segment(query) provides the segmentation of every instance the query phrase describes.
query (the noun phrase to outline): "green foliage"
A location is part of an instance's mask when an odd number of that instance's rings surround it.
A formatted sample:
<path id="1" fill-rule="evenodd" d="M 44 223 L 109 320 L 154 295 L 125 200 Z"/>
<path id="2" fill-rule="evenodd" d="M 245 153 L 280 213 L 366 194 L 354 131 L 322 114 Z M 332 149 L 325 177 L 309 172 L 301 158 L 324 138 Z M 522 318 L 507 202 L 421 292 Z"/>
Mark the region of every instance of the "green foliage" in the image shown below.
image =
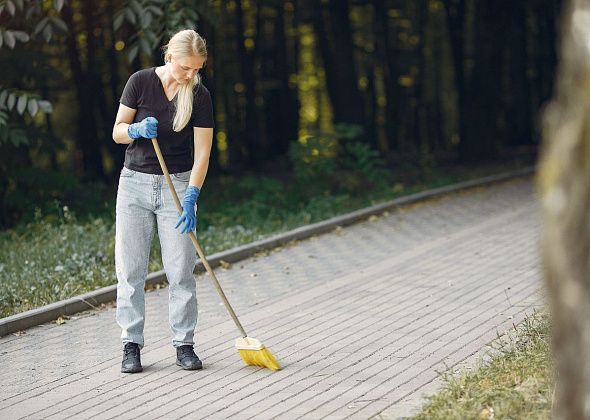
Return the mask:
<path id="1" fill-rule="evenodd" d="M 67 26 L 58 15 L 64 4 L 64 0 L 55 0 L 52 7 L 46 6 L 42 0 L 0 0 L 0 64 L 4 70 L 3 83 L 8 84 L 0 87 L 0 129 L 3 133 L 0 137 L 0 143 L 10 141 L 14 144 L 23 143 L 22 139 L 15 141 L 19 136 L 18 132 L 13 135 L 10 134 L 13 129 L 9 121 L 13 122 L 17 131 L 20 124 L 31 123 L 32 120 L 17 119 L 13 120 L 11 116 L 12 111 L 16 111 L 22 117 L 26 110 L 32 119 L 39 112 L 52 113 L 51 104 L 48 100 L 42 100 L 40 95 L 34 91 L 43 85 L 43 74 L 37 72 L 35 77 L 31 78 L 32 73 L 37 66 L 29 62 L 23 75 L 22 70 L 17 70 L 12 66 L 20 61 L 20 57 L 29 56 L 28 48 L 16 48 L 18 42 L 35 50 L 41 38 L 48 44 L 57 33 L 64 33 L 68 31 Z M 9 14 L 8 21 L 12 27 L 5 27 L 1 23 Z M 28 89 L 14 87 L 23 84 L 23 78 Z M 43 55 L 37 53 L 38 59 L 43 60 Z M 12 50 L 8 54 L 7 49 Z"/>
<path id="2" fill-rule="evenodd" d="M 299 181 L 309 189 L 318 186 L 317 180 L 322 180 L 331 191 L 341 191 L 351 194 L 355 194 L 383 186 L 387 181 L 387 174 L 383 160 L 378 152 L 359 139 L 364 133 L 359 126 L 343 124 L 335 125 L 334 133 L 319 133 L 291 145 L 289 153 L 294 169 L 295 174 Z"/>
<path id="3" fill-rule="evenodd" d="M 189 0 L 130 0 L 124 2 L 115 14 L 113 24 L 115 31 L 119 31 L 125 23 L 135 31 L 127 40 L 127 58 L 130 63 L 140 55 L 150 57 L 163 44 L 168 36 L 180 29 L 193 28 L 199 20 L 199 16 L 203 14 L 210 15 L 210 1 L 196 2 Z"/>

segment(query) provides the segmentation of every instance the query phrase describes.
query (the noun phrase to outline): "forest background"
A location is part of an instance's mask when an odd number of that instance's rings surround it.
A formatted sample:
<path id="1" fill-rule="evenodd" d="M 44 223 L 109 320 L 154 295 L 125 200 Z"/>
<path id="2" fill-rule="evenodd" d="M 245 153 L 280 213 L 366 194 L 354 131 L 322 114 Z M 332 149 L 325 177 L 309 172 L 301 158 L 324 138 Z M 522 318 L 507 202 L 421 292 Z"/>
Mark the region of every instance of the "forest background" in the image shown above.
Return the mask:
<path id="1" fill-rule="evenodd" d="M 556 28 L 560 4 L 559 0 L 497 1 L 453 0 L 295 0 L 192 1 L 137 0 L 63 1 L 1 0 L 0 9 L 0 227 L 11 227 L 36 207 L 58 200 L 64 203 L 87 182 L 115 185 L 123 162 L 125 147 L 112 142 L 111 133 L 121 91 L 129 75 L 138 69 L 163 64 L 161 47 L 175 30 L 186 27 L 196 28 L 208 42 L 209 58 L 202 76 L 214 99 L 216 128 L 210 174 L 214 177 L 252 173 L 287 176 L 326 175 L 339 187 L 366 189 L 381 177 L 366 176 L 377 169 L 401 173 L 411 166 L 427 170 L 438 165 L 488 161 L 535 148 L 539 141 L 538 112 L 551 94 L 556 64 Z M 366 163 L 365 177 L 354 173 Z M 337 181 L 344 172 L 352 175 Z"/>
<path id="2" fill-rule="evenodd" d="M 540 136 L 539 113 L 552 94 L 557 63 L 556 50 L 561 0 L 241 0 L 237 1 L 203 0 L 0 0 L 0 304 L 3 316 L 116 282 L 113 265 L 114 207 L 118 177 L 126 147 L 112 142 L 111 133 L 123 86 L 133 71 L 163 64 L 162 46 L 177 29 L 194 28 L 207 40 L 209 56 L 201 78 L 212 94 L 216 126 L 209 172 L 199 204 L 199 234 L 209 253 L 401 194 L 471 176 L 535 162 Z M 156 243 L 150 269 L 161 269 Z"/>

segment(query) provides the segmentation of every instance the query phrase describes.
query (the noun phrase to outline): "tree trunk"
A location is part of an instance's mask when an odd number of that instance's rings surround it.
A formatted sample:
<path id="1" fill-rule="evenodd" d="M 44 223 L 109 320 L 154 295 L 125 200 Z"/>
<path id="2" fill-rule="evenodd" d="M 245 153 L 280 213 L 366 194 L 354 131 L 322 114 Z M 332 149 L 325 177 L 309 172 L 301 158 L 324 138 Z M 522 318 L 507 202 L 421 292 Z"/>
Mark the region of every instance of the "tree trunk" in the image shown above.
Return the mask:
<path id="1" fill-rule="evenodd" d="M 113 24 L 114 18 L 114 7 L 113 0 L 109 0 L 107 13 L 108 15 L 108 36 L 109 42 L 107 56 L 108 54 L 109 83 L 112 99 L 111 103 L 115 106 L 112 123 L 113 125 L 116 114 L 121 93 L 119 90 L 119 76 L 117 56 L 115 48 L 116 38 Z M 110 152 L 114 162 L 114 171 L 120 170 L 123 166 L 125 155 L 125 148 L 117 144 L 109 136 L 108 142 Z M 117 175 L 116 171 L 113 175 L 113 177 Z"/>
<path id="2" fill-rule="evenodd" d="M 590 418 L 590 340 L 590 159 L 586 158 L 590 155 L 590 89 L 588 83 L 590 79 L 590 54 L 587 41 L 590 37 L 590 29 L 586 17 L 590 10 L 587 1 L 571 0 L 564 16 L 560 63 L 555 96 L 544 114 L 543 138 L 544 150 L 537 179 L 541 195 L 542 211 L 542 251 L 546 284 L 548 291 L 552 324 L 554 358 L 557 375 L 555 398 L 553 406 L 553 418 L 557 420 Z"/>
<path id="3" fill-rule="evenodd" d="M 433 147 L 435 153 L 443 151 L 450 142 L 445 140 L 444 106 L 443 101 L 443 92 L 445 88 L 443 81 L 443 67 L 445 63 L 443 59 L 443 51 L 445 39 L 443 36 L 443 24 L 442 26 L 440 18 L 436 27 L 435 40 L 433 43 L 433 52 L 434 78 L 433 82 L 434 96 L 434 117 L 433 127 L 434 131 L 433 136 Z"/>
<path id="4" fill-rule="evenodd" d="M 362 97 L 358 89 L 358 76 L 355 66 L 355 62 L 353 54 L 352 31 L 349 19 L 349 7 L 348 0 L 330 0 L 327 11 L 321 0 L 316 0 L 315 5 L 316 10 L 314 22 L 314 28 L 325 70 L 327 89 L 332 107 L 334 122 L 359 125 L 365 128 L 365 123 Z"/>
<path id="5" fill-rule="evenodd" d="M 256 92 L 256 81 L 254 75 L 254 53 L 250 53 L 246 51 L 245 42 L 245 31 L 244 14 L 241 0 L 237 0 L 235 9 L 236 15 L 236 41 L 241 73 L 241 80 L 244 86 L 245 103 L 244 116 L 245 120 L 240 131 L 240 142 L 244 142 L 247 150 L 247 159 L 250 167 L 254 167 L 258 163 L 263 160 L 265 151 L 264 146 L 261 142 L 260 129 L 257 124 L 256 115 L 257 113 L 255 100 Z M 254 48 L 257 48 L 256 43 Z"/>
<path id="6" fill-rule="evenodd" d="M 526 42 L 526 21 L 527 15 L 526 4 L 515 1 L 511 7 L 513 13 L 506 18 L 510 25 L 506 33 L 505 44 L 508 50 L 509 78 L 506 91 L 504 96 L 507 100 L 505 117 L 506 121 L 506 144 L 511 145 L 532 144 L 532 134 L 531 97 L 528 70 L 528 52 Z"/>
<path id="7" fill-rule="evenodd" d="M 85 178 L 95 180 L 104 178 L 101 153 L 97 132 L 97 128 L 93 113 L 94 104 L 93 99 L 93 93 L 90 84 L 87 78 L 87 74 L 83 71 L 79 53 L 76 42 L 76 35 L 77 33 L 73 19 L 72 2 L 67 2 L 62 10 L 62 14 L 64 21 L 70 29 L 66 37 L 66 48 L 73 80 L 76 91 L 78 103 L 77 106 L 73 106 L 69 109 L 78 109 L 77 122 L 77 130 L 76 141 L 82 156 L 82 168 Z M 93 34 L 87 34 L 87 38 L 91 38 Z"/>
<path id="8" fill-rule="evenodd" d="M 394 34 L 393 41 L 390 32 L 388 22 L 388 11 L 383 0 L 373 0 L 374 13 L 375 19 L 374 29 L 376 45 L 376 54 L 383 70 L 383 78 L 386 96 L 386 110 L 385 127 L 389 148 L 393 150 L 399 149 L 399 134 L 398 127 L 400 126 L 401 114 L 401 89 L 398 80 L 400 73 L 398 61 L 401 53 L 397 45 L 397 34 Z"/>
<path id="9" fill-rule="evenodd" d="M 290 49 L 287 41 L 284 15 L 283 2 L 277 2 L 276 12 L 277 16 L 274 28 L 275 32 L 277 69 L 277 75 L 280 79 L 279 100 L 278 115 L 279 126 L 277 131 L 269 130 L 271 136 L 272 154 L 275 156 L 285 155 L 288 150 L 290 142 L 297 140 L 298 136 L 299 112 L 299 103 L 297 95 L 297 87 L 289 87 L 289 77 L 291 73 L 295 74 L 296 70 L 288 64 L 297 62 L 298 57 Z M 290 53 L 291 59 L 288 58 Z"/>
<path id="10" fill-rule="evenodd" d="M 429 0 L 422 0 L 414 2 L 417 9 L 418 34 L 419 40 L 415 52 L 418 72 L 414 86 L 414 94 L 416 99 L 415 114 L 414 140 L 422 161 L 429 161 L 429 157 L 431 150 L 431 143 L 430 128 L 433 123 L 429 117 L 430 111 L 430 105 L 426 89 L 427 83 L 427 61 L 426 52 L 427 48 L 426 41 L 427 30 L 429 23 Z"/>
<path id="11" fill-rule="evenodd" d="M 466 137 L 465 115 L 466 111 L 466 95 L 465 60 L 465 40 L 464 40 L 466 28 L 465 22 L 466 16 L 466 7 L 465 0 L 444 0 L 444 4 L 447 18 L 447 27 L 449 34 L 452 56 L 455 84 L 458 101 L 457 107 L 458 113 L 457 117 L 458 131 L 458 136 L 460 140 Z"/>
<path id="12" fill-rule="evenodd" d="M 502 46 L 497 39 L 498 31 L 505 31 L 503 17 L 498 10 L 509 6 L 503 1 L 501 6 L 494 2 L 477 2 L 475 13 L 475 38 L 474 65 L 465 96 L 466 103 L 461 116 L 465 131 L 459 145 L 460 157 L 462 161 L 476 161 L 490 159 L 497 155 L 500 134 L 499 120 L 501 108 L 501 99 L 498 94 L 502 81 Z"/>

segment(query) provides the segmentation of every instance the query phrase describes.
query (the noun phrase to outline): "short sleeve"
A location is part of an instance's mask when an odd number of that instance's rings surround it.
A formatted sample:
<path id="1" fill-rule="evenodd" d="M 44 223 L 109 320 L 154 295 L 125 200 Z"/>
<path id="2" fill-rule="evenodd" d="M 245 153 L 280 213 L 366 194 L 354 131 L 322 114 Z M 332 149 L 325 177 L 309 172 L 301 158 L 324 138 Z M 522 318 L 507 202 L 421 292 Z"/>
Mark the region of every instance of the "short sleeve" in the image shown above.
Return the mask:
<path id="1" fill-rule="evenodd" d="M 126 84 L 120 99 L 120 103 L 130 108 L 134 109 L 138 108 L 139 89 L 138 85 L 139 81 L 138 72 L 131 75 Z"/>
<path id="2" fill-rule="evenodd" d="M 195 93 L 194 97 L 192 119 L 192 123 L 193 127 L 210 128 L 214 128 L 214 123 L 212 102 L 210 93 L 204 85 L 199 85 Z"/>

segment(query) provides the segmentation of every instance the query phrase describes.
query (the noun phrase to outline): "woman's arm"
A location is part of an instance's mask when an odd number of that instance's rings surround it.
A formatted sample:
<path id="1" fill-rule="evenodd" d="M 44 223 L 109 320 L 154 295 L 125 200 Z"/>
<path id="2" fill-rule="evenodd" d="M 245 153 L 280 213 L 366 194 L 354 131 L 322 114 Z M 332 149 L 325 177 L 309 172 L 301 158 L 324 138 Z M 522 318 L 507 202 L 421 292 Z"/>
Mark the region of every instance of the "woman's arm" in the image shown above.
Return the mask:
<path id="1" fill-rule="evenodd" d="M 116 143 L 121 144 L 129 144 L 133 142 L 133 139 L 130 138 L 128 134 L 128 127 L 133 121 L 137 110 L 128 107 L 122 104 L 120 104 L 115 121 L 112 134 L 113 139 Z"/>
<path id="2" fill-rule="evenodd" d="M 189 185 L 197 187 L 201 189 L 205 179 L 208 169 L 210 155 L 213 139 L 213 128 L 206 128 L 194 127 L 194 161 L 190 178 Z"/>

